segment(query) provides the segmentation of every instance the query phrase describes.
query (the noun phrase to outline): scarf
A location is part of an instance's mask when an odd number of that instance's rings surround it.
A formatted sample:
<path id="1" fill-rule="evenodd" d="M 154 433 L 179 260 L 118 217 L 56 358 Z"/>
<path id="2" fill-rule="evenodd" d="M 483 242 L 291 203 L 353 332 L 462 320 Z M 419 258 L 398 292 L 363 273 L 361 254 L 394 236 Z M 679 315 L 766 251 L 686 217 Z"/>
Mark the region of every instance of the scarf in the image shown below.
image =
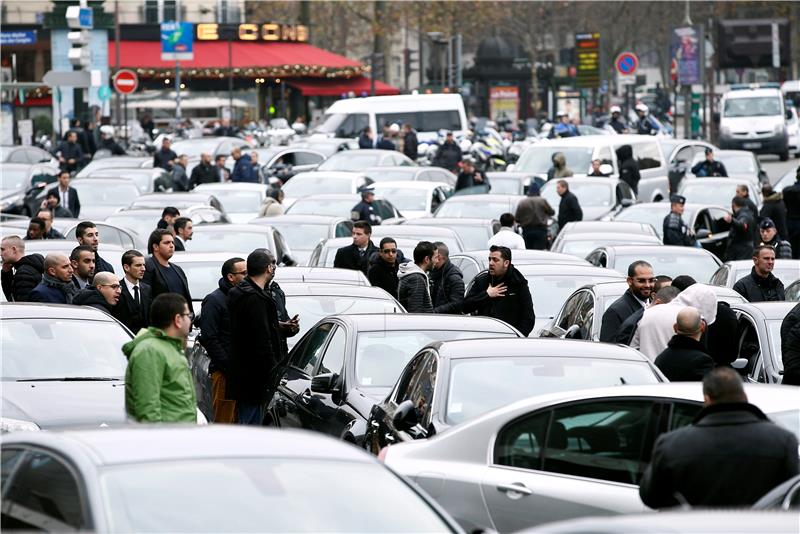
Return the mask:
<path id="1" fill-rule="evenodd" d="M 63 282 L 53 277 L 46 273 L 43 273 L 42 278 L 42 283 L 46 286 L 55 288 L 64 293 L 67 304 L 71 304 L 75 295 L 79 291 L 72 282 Z"/>

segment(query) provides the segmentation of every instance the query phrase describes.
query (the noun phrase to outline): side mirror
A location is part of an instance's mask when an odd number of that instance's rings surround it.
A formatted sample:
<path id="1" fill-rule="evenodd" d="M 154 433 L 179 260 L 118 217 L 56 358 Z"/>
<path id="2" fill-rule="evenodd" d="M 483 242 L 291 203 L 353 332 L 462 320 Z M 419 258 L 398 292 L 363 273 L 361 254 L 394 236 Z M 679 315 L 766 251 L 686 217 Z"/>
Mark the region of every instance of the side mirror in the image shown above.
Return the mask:
<path id="1" fill-rule="evenodd" d="M 284 254 L 281 259 L 281 263 L 285 266 L 295 266 L 296 264 L 295 260 L 290 256 L 288 254 Z"/>
<path id="2" fill-rule="evenodd" d="M 582 339 L 580 328 L 577 324 L 574 324 L 568 328 L 564 335 L 564 339 Z"/>
<path id="3" fill-rule="evenodd" d="M 397 408 L 393 416 L 393 424 L 396 430 L 408 432 L 419 423 L 417 412 L 412 400 L 405 400 Z"/>
<path id="4" fill-rule="evenodd" d="M 703 239 L 708 238 L 711 234 L 711 232 L 707 229 L 701 229 L 696 232 L 696 238 L 699 239 Z"/>
<path id="5" fill-rule="evenodd" d="M 633 205 L 634 203 L 633 199 L 627 198 L 623 198 L 621 201 L 621 206 L 624 207 L 629 207 Z"/>
<path id="6" fill-rule="evenodd" d="M 514 163 L 507 165 L 506 170 L 506 172 L 510 172 L 514 171 L 515 165 Z"/>
<path id="7" fill-rule="evenodd" d="M 337 373 L 323 373 L 312 378 L 310 388 L 312 392 L 328 394 L 333 393 L 336 389 L 336 385 L 338 378 Z"/>
<path id="8" fill-rule="evenodd" d="M 613 169 L 612 165 L 605 163 L 607 164 L 601 164 L 599 168 L 599 170 L 602 174 L 606 175 L 610 175 L 613 173 Z"/>
<path id="9" fill-rule="evenodd" d="M 737 358 L 733 363 L 732 361 L 731 367 L 737 370 L 737 371 L 741 371 L 745 369 L 748 365 L 748 359 L 744 358 Z"/>

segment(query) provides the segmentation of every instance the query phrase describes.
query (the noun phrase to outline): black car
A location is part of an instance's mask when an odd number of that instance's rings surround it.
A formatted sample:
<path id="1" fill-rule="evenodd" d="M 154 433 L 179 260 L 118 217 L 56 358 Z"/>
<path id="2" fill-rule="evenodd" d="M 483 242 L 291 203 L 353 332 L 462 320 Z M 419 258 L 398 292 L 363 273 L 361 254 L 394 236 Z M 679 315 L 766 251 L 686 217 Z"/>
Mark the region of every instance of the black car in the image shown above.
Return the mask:
<path id="1" fill-rule="evenodd" d="M 520 337 L 519 332 L 505 323 L 491 318 L 454 316 L 433 316 L 429 314 L 333 315 L 317 323 L 294 347 L 289 356 L 289 362 L 276 394 L 270 403 L 266 420 L 267 424 L 282 427 L 311 429 L 332 435 L 361 446 L 366 432 L 366 423 L 374 404 L 383 399 L 395 383 L 404 366 L 419 349 L 433 341 L 506 337 Z"/>

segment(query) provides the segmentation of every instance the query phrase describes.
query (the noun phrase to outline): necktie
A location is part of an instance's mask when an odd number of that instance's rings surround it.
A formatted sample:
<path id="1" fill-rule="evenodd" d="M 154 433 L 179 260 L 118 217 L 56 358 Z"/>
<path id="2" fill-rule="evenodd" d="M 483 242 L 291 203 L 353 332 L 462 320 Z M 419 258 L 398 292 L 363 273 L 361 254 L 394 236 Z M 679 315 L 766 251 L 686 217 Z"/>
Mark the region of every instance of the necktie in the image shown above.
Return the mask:
<path id="1" fill-rule="evenodd" d="M 362 258 L 363 258 L 365 254 L 365 250 L 363 249 L 359 249 L 359 257 Z"/>
<path id="2" fill-rule="evenodd" d="M 137 308 L 140 304 L 139 289 L 138 285 L 133 286 L 134 292 L 134 301 L 137 306 Z"/>

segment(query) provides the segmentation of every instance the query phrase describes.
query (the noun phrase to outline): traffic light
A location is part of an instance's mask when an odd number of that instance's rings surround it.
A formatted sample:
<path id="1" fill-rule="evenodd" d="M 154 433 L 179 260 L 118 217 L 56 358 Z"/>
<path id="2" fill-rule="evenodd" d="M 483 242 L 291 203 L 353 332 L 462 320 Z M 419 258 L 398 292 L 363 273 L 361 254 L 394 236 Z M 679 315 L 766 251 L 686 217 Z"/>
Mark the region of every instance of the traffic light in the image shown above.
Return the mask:
<path id="1" fill-rule="evenodd" d="M 406 75 L 407 75 L 418 70 L 416 67 L 418 64 L 417 52 L 406 48 L 403 50 L 404 64 L 404 71 Z"/>

